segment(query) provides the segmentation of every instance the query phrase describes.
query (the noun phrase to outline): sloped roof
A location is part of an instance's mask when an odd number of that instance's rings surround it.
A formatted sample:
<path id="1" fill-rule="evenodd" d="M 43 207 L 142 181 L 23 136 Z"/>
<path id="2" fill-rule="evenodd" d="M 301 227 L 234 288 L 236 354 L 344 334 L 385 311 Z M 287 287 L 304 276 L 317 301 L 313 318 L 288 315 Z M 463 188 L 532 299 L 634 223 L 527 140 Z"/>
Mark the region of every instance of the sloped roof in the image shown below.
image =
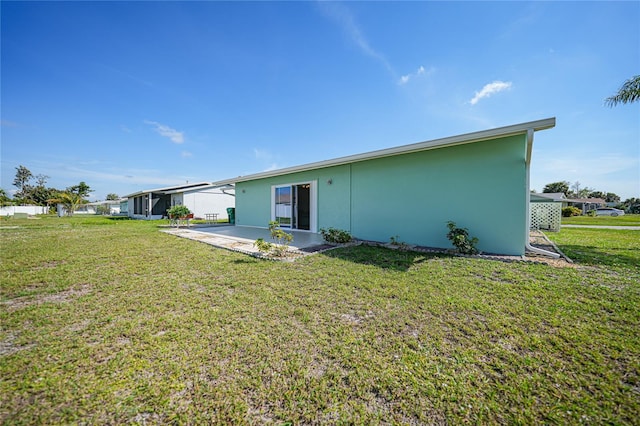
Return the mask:
<path id="1" fill-rule="evenodd" d="M 557 193 L 535 193 L 535 195 L 540 196 L 538 197 L 549 199 L 555 201 L 567 201 L 566 197 L 564 193 L 559 192 Z"/>
<path id="2" fill-rule="evenodd" d="M 565 201 L 565 200 L 558 198 L 549 197 L 550 194 L 532 193 L 530 193 L 530 199 L 531 201 L 540 202 L 560 202 Z"/>
<path id="3" fill-rule="evenodd" d="M 438 139 L 379 150 L 322 161 L 264 172 L 213 182 L 217 185 L 231 184 L 241 182 L 322 168 L 353 163 L 373 159 L 458 145 L 478 142 L 525 133 L 530 130 L 537 131 L 554 127 L 557 120 L 553 117 L 540 120 L 487 130 Z"/>
<path id="4" fill-rule="evenodd" d="M 603 199 L 599 198 L 576 198 L 572 199 L 566 199 L 565 201 L 573 203 L 579 203 L 598 204 L 604 204 L 607 202 Z"/>

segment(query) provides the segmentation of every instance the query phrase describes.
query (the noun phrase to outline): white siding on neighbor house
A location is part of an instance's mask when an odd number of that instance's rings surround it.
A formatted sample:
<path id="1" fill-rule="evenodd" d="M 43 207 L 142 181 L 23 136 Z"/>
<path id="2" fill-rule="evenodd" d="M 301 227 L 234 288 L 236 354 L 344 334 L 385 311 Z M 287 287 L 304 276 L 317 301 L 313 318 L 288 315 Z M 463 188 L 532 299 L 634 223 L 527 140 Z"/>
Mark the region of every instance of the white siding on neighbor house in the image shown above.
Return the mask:
<path id="1" fill-rule="evenodd" d="M 186 192 L 182 194 L 173 194 L 176 195 L 182 195 L 182 204 L 190 209 L 196 218 L 205 218 L 206 214 L 217 213 L 220 220 L 224 220 L 228 219 L 227 208 L 235 206 L 235 198 L 231 195 L 222 193 L 219 189 L 210 189 L 191 192 Z"/>
<path id="2" fill-rule="evenodd" d="M 120 204 L 119 202 L 115 203 L 111 202 L 96 202 L 88 204 L 79 206 L 74 213 L 77 214 L 98 214 L 98 210 L 101 206 L 105 206 L 109 208 L 108 214 L 112 215 L 121 214 Z M 108 213 L 104 210 L 103 210 L 106 215 Z"/>
<path id="3" fill-rule="evenodd" d="M 184 205 L 198 218 L 205 219 L 208 214 L 217 214 L 220 220 L 228 219 L 227 208 L 235 206 L 234 188 L 230 185 L 223 185 L 215 186 L 208 183 L 200 183 L 184 186 L 180 186 L 141 191 L 127 195 L 128 201 L 128 216 L 137 219 L 158 219 L 165 218 L 167 210 L 176 205 Z"/>
<path id="4" fill-rule="evenodd" d="M 182 193 L 178 193 L 176 194 L 172 194 L 171 197 L 171 206 L 182 205 L 183 205 L 183 195 Z"/>

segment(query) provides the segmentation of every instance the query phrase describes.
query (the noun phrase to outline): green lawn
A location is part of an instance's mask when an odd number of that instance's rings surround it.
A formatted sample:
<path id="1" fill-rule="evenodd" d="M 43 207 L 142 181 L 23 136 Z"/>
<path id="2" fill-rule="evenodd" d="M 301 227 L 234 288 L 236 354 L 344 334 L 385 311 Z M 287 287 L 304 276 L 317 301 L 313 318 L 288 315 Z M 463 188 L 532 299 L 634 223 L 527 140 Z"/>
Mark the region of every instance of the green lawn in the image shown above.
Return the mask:
<path id="1" fill-rule="evenodd" d="M 640 251 L 633 235 L 568 228 L 550 236 L 584 265 L 572 268 L 556 268 L 545 264 L 513 263 L 365 247 L 343 248 L 288 263 L 260 260 L 158 232 L 157 223 L 96 218 L 47 218 L 0 221 L 0 424 L 132 423 L 137 424 L 310 424 L 556 423 L 635 424 L 640 414 Z M 575 256 L 581 243 L 587 256 Z M 617 245 L 604 244 L 614 238 Z"/>
<path id="2" fill-rule="evenodd" d="M 565 228 L 558 233 L 548 232 L 547 236 L 559 246 L 567 256 L 578 263 L 586 265 L 615 267 L 616 266 L 628 267 L 631 272 L 640 266 L 640 231 L 636 230 L 615 229 Z"/>
<path id="3" fill-rule="evenodd" d="M 587 225 L 625 226 L 640 226 L 640 214 L 627 214 L 627 215 L 615 217 L 607 216 L 599 216 L 595 217 L 585 216 L 563 217 L 561 222 L 564 224 Z"/>

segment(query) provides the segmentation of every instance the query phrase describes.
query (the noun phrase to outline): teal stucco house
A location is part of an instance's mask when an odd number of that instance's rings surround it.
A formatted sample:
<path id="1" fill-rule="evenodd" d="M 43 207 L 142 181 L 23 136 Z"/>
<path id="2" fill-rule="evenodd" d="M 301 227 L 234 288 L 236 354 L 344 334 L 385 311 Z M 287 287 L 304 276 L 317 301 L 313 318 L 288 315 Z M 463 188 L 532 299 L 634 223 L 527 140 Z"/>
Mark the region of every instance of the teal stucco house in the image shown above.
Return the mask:
<path id="1" fill-rule="evenodd" d="M 269 222 L 275 220 L 284 228 L 314 232 L 330 227 L 347 230 L 357 239 L 389 242 L 391 237 L 401 242 L 429 247 L 452 248 L 446 236 L 446 222 L 452 220 L 479 239 L 478 248 L 487 253 L 522 255 L 529 247 L 529 172 L 534 132 L 555 127 L 555 117 L 541 120 L 380 150 L 219 181 L 213 185 L 235 185 L 236 226 L 267 227 Z"/>

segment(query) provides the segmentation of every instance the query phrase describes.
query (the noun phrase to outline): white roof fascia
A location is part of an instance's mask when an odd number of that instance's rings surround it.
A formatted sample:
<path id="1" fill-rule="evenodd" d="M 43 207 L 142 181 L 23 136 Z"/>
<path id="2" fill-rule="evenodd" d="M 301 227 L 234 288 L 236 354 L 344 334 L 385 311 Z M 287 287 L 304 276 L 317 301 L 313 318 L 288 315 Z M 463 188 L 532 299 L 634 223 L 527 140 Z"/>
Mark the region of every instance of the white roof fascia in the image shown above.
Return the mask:
<path id="1" fill-rule="evenodd" d="M 221 188 L 232 188 L 232 185 L 227 184 L 223 185 L 209 184 L 191 188 L 184 189 L 186 188 L 170 191 L 165 191 L 165 194 L 184 193 L 199 192 L 205 190 L 213 190 Z"/>
<path id="2" fill-rule="evenodd" d="M 513 125 L 465 134 L 384 149 L 317 162 L 259 173 L 214 182 L 215 186 L 253 180 L 316 169 L 347 164 L 356 162 L 385 157 L 409 153 L 482 141 L 525 133 L 529 130 L 537 131 L 555 127 L 556 119 L 553 117 L 544 119 Z"/>

